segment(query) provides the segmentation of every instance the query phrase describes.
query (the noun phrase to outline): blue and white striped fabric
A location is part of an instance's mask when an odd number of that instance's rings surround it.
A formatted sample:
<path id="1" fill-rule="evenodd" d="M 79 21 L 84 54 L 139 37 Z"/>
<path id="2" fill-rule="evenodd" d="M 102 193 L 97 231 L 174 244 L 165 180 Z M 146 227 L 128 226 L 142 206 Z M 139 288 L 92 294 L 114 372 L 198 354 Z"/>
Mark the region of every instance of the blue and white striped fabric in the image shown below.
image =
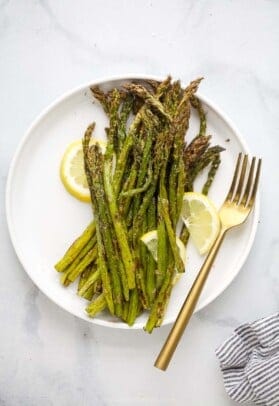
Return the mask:
<path id="1" fill-rule="evenodd" d="M 223 374 L 225 388 L 229 396 L 234 400 L 240 403 L 251 401 L 258 405 L 275 406 L 279 406 L 279 313 L 273 315 L 248 324 L 245 324 L 237 328 L 232 336 L 228 339 L 216 350 L 216 354 L 220 362 L 220 366 Z"/>

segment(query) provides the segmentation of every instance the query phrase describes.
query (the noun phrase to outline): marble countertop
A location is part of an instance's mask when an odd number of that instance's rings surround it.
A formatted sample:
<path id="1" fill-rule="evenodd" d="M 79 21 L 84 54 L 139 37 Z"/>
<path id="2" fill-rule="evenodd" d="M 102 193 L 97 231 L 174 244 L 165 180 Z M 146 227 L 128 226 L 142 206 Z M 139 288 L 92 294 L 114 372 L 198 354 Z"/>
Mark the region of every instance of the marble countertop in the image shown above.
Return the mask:
<path id="1" fill-rule="evenodd" d="M 279 180 L 278 161 L 279 139 L 279 55 L 279 4 L 275 1 L 215 1 L 155 0 L 141 1 L 85 0 L 79 3 L 75 1 L 33 0 L 17 1 L 1 0 L 0 5 L 1 140 L 0 157 L 1 189 L 0 214 L 1 277 L 0 290 L 0 406 L 115 405 L 160 405 L 221 406 L 233 404 L 225 393 L 214 350 L 239 324 L 270 314 L 279 309 L 279 239 L 278 186 Z M 261 186 L 261 216 L 254 246 L 241 272 L 227 290 L 217 299 L 194 317 L 168 372 L 164 373 L 152 367 L 152 363 L 170 327 L 161 328 L 151 336 L 139 331 L 118 331 L 91 325 L 70 315 L 48 300 L 32 283 L 19 264 L 8 236 L 4 204 L 5 184 L 10 161 L 25 129 L 41 110 L 63 92 L 84 82 L 100 77 L 132 72 L 161 75 L 169 73 L 186 81 L 200 75 L 206 76 L 201 91 L 221 107 L 239 128 L 254 154 L 263 156 L 264 164 Z"/>

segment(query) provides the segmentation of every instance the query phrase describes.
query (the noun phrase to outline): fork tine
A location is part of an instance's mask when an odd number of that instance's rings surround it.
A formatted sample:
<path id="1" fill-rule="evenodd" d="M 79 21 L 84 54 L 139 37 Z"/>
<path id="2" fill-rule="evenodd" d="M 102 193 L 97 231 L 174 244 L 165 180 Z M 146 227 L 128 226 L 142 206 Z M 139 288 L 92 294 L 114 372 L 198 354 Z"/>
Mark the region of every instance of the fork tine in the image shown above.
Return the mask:
<path id="1" fill-rule="evenodd" d="M 240 203 L 241 204 L 244 206 L 246 206 L 249 196 L 251 192 L 252 184 L 254 175 L 254 171 L 256 159 L 257 158 L 253 157 L 252 160 L 249 173 L 247 182 L 244 194 Z"/>
<path id="2" fill-rule="evenodd" d="M 242 164 L 241 172 L 240 175 L 235 195 L 233 201 L 236 203 L 238 203 L 240 199 L 243 188 L 245 175 L 247 166 L 248 159 L 248 155 L 246 153 L 245 155 Z"/>
<path id="3" fill-rule="evenodd" d="M 242 153 L 239 153 L 237 161 L 235 168 L 235 169 L 232 182 L 227 196 L 225 200 L 228 201 L 229 201 L 232 199 L 234 192 L 238 177 L 240 166 L 241 161 L 242 157 Z"/>
<path id="4" fill-rule="evenodd" d="M 247 206 L 249 209 L 253 206 L 255 199 L 257 191 L 259 180 L 260 175 L 261 167 L 262 160 L 260 158 L 258 162 L 256 174 L 252 191 L 250 199 Z"/>

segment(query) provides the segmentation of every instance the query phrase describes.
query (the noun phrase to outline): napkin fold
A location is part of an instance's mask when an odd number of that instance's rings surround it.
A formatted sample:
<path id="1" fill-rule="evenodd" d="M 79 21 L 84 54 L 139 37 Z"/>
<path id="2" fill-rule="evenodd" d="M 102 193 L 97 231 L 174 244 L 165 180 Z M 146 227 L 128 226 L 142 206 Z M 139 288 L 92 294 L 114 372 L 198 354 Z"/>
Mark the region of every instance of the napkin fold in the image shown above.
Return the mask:
<path id="1" fill-rule="evenodd" d="M 279 312 L 270 316 L 251 323 L 244 324 L 236 329 L 231 337 L 230 337 L 216 350 L 216 354 L 219 360 L 224 382 L 225 389 L 230 397 L 234 400 L 240 403 L 251 401 L 258 405 L 275 406 L 279 406 Z"/>

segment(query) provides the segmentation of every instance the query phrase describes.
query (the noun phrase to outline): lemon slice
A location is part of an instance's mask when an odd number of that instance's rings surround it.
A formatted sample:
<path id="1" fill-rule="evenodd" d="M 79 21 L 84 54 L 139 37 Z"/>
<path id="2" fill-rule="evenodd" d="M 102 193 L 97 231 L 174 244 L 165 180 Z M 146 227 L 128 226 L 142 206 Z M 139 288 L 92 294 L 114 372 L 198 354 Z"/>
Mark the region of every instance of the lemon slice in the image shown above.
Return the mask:
<path id="1" fill-rule="evenodd" d="M 158 257 L 157 253 L 158 247 L 158 237 L 157 230 L 153 230 L 144 234 L 140 239 L 146 246 L 152 255 L 155 261 L 157 262 Z M 179 251 L 182 260 L 185 266 L 186 260 L 186 250 L 185 246 L 178 236 L 177 238 L 176 236 L 176 241 Z"/>
<path id="2" fill-rule="evenodd" d="M 204 195 L 200 193 L 189 192 L 184 194 L 181 216 L 185 224 L 189 231 L 191 237 L 200 254 L 202 255 L 208 252 L 219 234 L 220 226 L 220 222 L 218 213 L 213 203 Z"/>
<path id="3" fill-rule="evenodd" d="M 67 148 L 63 156 L 60 167 L 60 177 L 63 184 L 68 192 L 78 199 L 85 202 L 90 202 L 90 193 L 88 187 L 86 176 L 84 170 L 84 164 L 82 144 L 82 140 L 78 140 L 71 143 Z M 93 138 L 90 143 L 90 145 L 99 144 L 102 153 L 104 153 L 106 149 L 106 142 Z"/>

